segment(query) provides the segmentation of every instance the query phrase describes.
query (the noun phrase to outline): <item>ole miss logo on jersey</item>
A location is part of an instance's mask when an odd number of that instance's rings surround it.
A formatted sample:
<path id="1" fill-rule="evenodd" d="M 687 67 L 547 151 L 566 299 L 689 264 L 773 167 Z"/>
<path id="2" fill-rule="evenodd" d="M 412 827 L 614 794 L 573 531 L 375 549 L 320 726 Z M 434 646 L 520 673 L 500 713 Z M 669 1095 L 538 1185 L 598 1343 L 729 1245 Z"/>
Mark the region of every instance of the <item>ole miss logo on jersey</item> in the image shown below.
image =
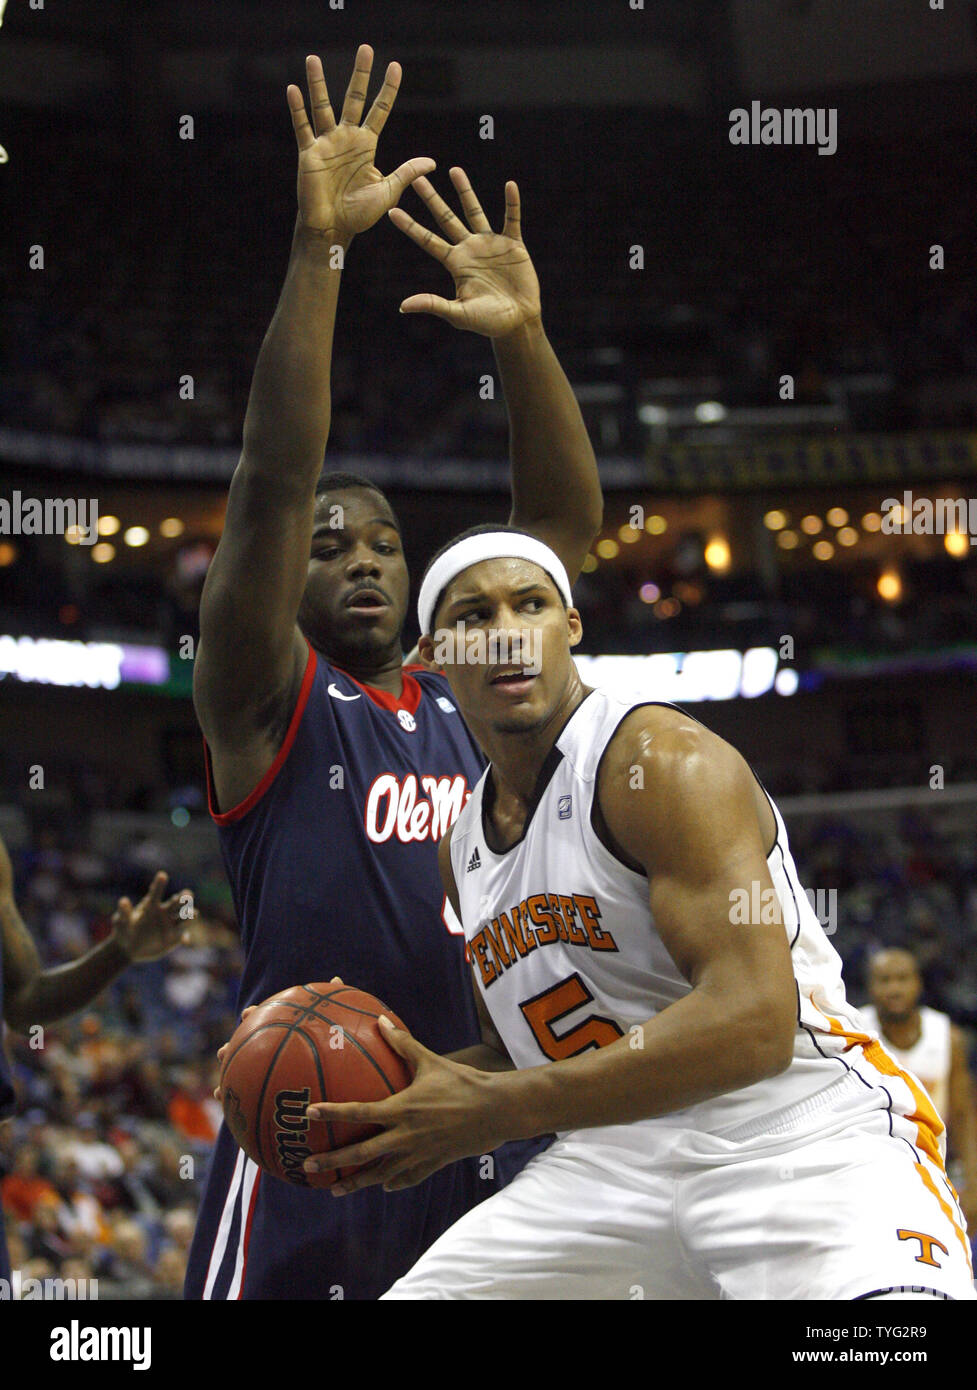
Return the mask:
<path id="1" fill-rule="evenodd" d="M 375 778 L 369 789 L 364 810 L 364 823 L 368 838 L 374 843 L 383 843 L 393 838 L 405 843 L 430 839 L 437 842 L 455 820 L 471 794 L 465 777 L 460 774 L 440 777 L 409 774 L 401 780 L 389 772 Z"/>

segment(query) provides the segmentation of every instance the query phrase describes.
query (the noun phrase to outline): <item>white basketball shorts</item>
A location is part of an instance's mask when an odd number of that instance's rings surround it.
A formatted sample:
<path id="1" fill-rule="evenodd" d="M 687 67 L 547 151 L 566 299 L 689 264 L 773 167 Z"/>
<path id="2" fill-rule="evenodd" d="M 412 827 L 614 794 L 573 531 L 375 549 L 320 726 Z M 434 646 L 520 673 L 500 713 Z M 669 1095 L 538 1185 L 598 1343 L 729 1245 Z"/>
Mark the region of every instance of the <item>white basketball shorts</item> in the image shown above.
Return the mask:
<path id="1" fill-rule="evenodd" d="M 975 1297 L 965 1222 L 932 1136 L 893 1076 L 878 1086 L 851 1071 L 808 1101 L 724 1136 L 679 1128 L 664 1119 L 568 1133 L 531 1161 L 504 1190 L 464 1215 L 383 1297 L 387 1299 L 717 1299 L 848 1300 L 884 1296 L 927 1296 L 964 1301 Z"/>

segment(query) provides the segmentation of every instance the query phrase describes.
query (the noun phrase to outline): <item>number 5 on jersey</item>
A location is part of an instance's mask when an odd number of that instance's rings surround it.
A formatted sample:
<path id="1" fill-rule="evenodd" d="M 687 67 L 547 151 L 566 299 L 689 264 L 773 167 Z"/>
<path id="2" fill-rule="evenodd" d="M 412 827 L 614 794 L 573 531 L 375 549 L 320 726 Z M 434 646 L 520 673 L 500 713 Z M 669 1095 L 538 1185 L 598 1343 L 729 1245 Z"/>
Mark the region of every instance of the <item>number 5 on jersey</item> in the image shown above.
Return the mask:
<path id="1" fill-rule="evenodd" d="M 547 990 L 521 1003 L 519 1007 L 531 1029 L 538 1044 L 545 1056 L 551 1060 L 562 1060 L 579 1054 L 587 1050 L 603 1047 L 623 1036 L 623 1030 L 612 1020 L 597 1014 L 589 1014 L 583 1021 L 564 1032 L 557 1033 L 553 1027 L 581 1006 L 594 1000 L 579 974 L 575 972 Z"/>

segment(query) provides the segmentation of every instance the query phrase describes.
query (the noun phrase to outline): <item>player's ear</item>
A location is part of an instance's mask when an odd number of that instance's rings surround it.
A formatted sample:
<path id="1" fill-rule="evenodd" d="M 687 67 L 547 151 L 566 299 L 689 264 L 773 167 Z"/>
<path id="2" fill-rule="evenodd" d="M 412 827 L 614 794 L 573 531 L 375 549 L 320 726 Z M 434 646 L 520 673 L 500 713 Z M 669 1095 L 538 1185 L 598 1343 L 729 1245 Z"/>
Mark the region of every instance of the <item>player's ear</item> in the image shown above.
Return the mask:
<path id="1" fill-rule="evenodd" d="M 578 610 L 574 608 L 567 609 L 567 623 L 569 644 L 571 648 L 579 644 L 582 639 L 582 624 Z"/>
<path id="2" fill-rule="evenodd" d="M 425 666 L 429 669 L 443 673 L 443 667 L 435 658 L 435 647 L 431 636 L 426 634 L 419 638 L 417 646 L 418 656 Z"/>

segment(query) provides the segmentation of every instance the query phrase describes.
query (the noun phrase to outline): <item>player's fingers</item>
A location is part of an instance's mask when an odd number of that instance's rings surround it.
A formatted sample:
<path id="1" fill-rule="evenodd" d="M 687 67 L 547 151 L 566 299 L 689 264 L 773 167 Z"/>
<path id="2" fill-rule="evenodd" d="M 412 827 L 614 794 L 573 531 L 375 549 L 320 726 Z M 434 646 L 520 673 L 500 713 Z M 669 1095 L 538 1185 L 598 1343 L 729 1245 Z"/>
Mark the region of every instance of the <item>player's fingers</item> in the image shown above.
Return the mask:
<path id="1" fill-rule="evenodd" d="M 156 873 L 150 886 L 148 895 L 154 902 L 158 903 L 161 901 L 162 895 L 168 881 L 168 874 L 161 870 Z"/>
<path id="2" fill-rule="evenodd" d="M 465 321 L 464 307 L 456 300 L 448 300 L 430 293 L 423 293 L 410 296 L 401 303 L 399 312 L 404 314 L 421 313 L 429 313 L 459 326 Z"/>
<path id="3" fill-rule="evenodd" d="M 249 1004 L 246 1008 L 241 1010 L 241 1022 L 243 1023 L 249 1014 L 253 1014 L 256 1008 L 258 1007 L 257 1004 Z"/>
<path id="4" fill-rule="evenodd" d="M 380 1108 L 387 1102 L 341 1102 L 331 1103 L 325 1102 L 313 1103 L 307 1107 L 306 1114 L 310 1120 L 340 1121 L 354 1123 L 382 1124 L 385 1120 L 389 1120 L 389 1113 Z"/>
<path id="5" fill-rule="evenodd" d="M 391 208 L 387 215 L 398 230 L 404 232 L 424 250 L 437 261 L 444 261 L 451 253 L 451 247 L 443 238 L 436 236 L 429 227 L 422 227 L 420 222 L 415 222 L 412 216 L 401 208 Z"/>
<path id="6" fill-rule="evenodd" d="M 316 55 L 308 55 L 306 59 L 306 73 L 315 134 L 320 135 L 328 133 L 335 129 L 336 124 L 327 89 L 321 59 Z"/>
<path id="7" fill-rule="evenodd" d="M 414 1186 L 425 1180 L 435 1169 L 428 1164 L 422 1167 L 416 1167 L 396 1175 L 392 1174 L 383 1184 L 384 1192 L 393 1192 Z"/>
<path id="8" fill-rule="evenodd" d="M 374 55 L 371 47 L 365 44 L 360 46 L 357 52 L 353 72 L 345 96 L 341 119 L 342 124 L 359 125 L 367 93 Z"/>
<path id="9" fill-rule="evenodd" d="M 457 244 L 469 234 L 464 225 L 426 177 L 417 177 L 414 183 L 414 191 L 423 199 L 433 218 L 437 222 L 445 236 Z"/>
<path id="10" fill-rule="evenodd" d="M 450 171 L 450 176 L 460 199 L 462 207 L 469 225 L 474 232 L 491 232 L 492 228 L 482 208 L 468 178 L 463 169 L 454 166 Z"/>
<path id="11" fill-rule="evenodd" d="M 400 1141 L 385 1132 L 343 1149 L 309 1155 L 303 1165 L 305 1172 L 333 1172 L 343 1168 L 360 1166 L 388 1156 L 395 1150 Z"/>
<path id="12" fill-rule="evenodd" d="M 388 1044 L 402 1057 L 416 1067 L 424 1059 L 432 1055 L 426 1048 L 415 1039 L 407 1030 L 398 1027 L 385 1015 L 381 1014 L 377 1017 L 379 1025 Z"/>
<path id="13" fill-rule="evenodd" d="M 390 113 L 398 92 L 402 75 L 402 70 L 399 63 L 393 61 L 388 65 L 384 82 L 371 107 L 363 124 L 379 136 Z"/>
<path id="14" fill-rule="evenodd" d="M 298 148 L 302 151 L 312 146 L 315 140 L 315 136 L 306 111 L 305 102 L 301 91 L 295 84 L 289 84 L 286 94 Z"/>
<path id="15" fill-rule="evenodd" d="M 343 980 L 337 975 L 331 978 L 330 983 L 337 983 L 341 985 L 344 984 Z"/>
<path id="16" fill-rule="evenodd" d="M 116 923 L 128 923 L 131 919 L 133 908 L 131 901 L 128 897 L 123 897 L 118 900 L 117 906 L 112 919 Z"/>
<path id="17" fill-rule="evenodd" d="M 507 181 L 505 189 L 506 208 L 503 235 L 521 241 L 521 205 L 518 187 L 514 181 Z"/>
<path id="18" fill-rule="evenodd" d="M 407 187 L 424 174 L 432 172 L 436 167 L 435 161 L 429 157 L 415 157 L 401 165 L 384 180 L 387 190 L 387 201 L 393 206 L 399 201 Z"/>

